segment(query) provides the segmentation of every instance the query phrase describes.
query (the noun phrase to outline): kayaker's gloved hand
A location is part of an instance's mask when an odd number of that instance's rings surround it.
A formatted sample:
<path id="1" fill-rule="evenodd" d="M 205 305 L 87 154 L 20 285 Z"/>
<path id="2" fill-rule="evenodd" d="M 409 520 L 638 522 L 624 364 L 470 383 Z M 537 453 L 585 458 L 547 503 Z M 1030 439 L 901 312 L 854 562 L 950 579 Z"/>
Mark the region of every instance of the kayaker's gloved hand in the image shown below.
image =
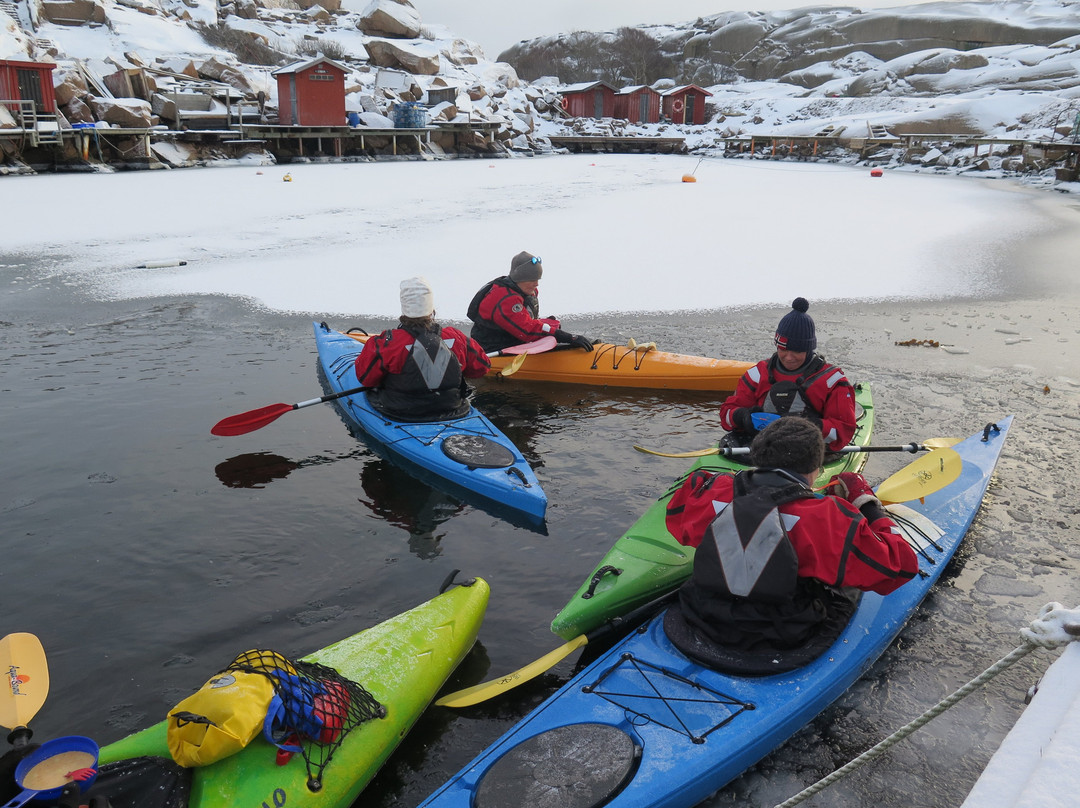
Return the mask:
<path id="1" fill-rule="evenodd" d="M 748 408 L 744 407 L 736 409 L 732 415 L 732 421 L 738 431 L 749 434 L 753 434 L 758 431 L 753 422 L 752 418 L 753 414 L 763 412 L 761 407 Z"/>
<path id="2" fill-rule="evenodd" d="M 574 335 L 562 329 L 557 329 L 554 333 L 557 342 L 561 344 L 567 344 L 573 347 L 580 348 L 589 352 L 593 351 L 593 344 L 591 340 L 581 335 Z"/>
<path id="3" fill-rule="evenodd" d="M 830 479 L 827 489 L 829 493 L 843 498 L 861 510 L 868 505 L 875 505 L 878 510 L 882 507 L 872 488 L 861 474 L 854 472 L 844 472 Z"/>
<path id="4" fill-rule="evenodd" d="M 571 346 L 585 350 L 587 352 L 592 352 L 594 349 L 592 340 L 582 335 L 576 335 L 571 337 L 570 344 Z"/>

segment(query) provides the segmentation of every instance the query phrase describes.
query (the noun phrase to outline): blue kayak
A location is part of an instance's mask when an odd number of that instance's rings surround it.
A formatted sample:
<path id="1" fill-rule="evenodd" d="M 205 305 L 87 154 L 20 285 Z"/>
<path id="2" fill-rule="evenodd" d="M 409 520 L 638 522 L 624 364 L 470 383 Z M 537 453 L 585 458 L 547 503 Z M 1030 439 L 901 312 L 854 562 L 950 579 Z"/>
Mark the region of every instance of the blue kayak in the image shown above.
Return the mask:
<path id="1" fill-rule="evenodd" d="M 499 808 L 522 805 L 585 808 L 687 808 L 702 802 L 788 739 L 846 691 L 890 645 L 943 572 L 978 511 L 1012 421 L 1010 415 L 954 446 L 964 461 L 960 478 L 921 502 L 889 506 L 920 559 L 920 575 L 886 597 L 865 592 L 848 623 L 826 650 L 784 673 L 741 667 L 737 654 L 729 651 L 719 670 L 697 663 L 673 646 L 666 633 L 664 615 L 656 616 L 605 652 L 424 801 L 420 808 Z"/>
<path id="2" fill-rule="evenodd" d="M 477 497 L 500 508 L 505 508 L 541 521 L 546 513 L 547 498 L 530 466 L 515 445 L 483 415 L 472 407 L 464 417 L 441 421 L 407 422 L 389 419 L 370 405 L 366 393 L 362 392 L 336 400 L 345 417 L 371 440 L 375 449 L 382 451 L 425 481 L 466 498 Z M 353 363 L 364 345 L 352 337 L 331 329 L 324 323 L 314 323 L 314 329 L 320 363 L 328 384 L 335 393 L 358 387 Z"/>

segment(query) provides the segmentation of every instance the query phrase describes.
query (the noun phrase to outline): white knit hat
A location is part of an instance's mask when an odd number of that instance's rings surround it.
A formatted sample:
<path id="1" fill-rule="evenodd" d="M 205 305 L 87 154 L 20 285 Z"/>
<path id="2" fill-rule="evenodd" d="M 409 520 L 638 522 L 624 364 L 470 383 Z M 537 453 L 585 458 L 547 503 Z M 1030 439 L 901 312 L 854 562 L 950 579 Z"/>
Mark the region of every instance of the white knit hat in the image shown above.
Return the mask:
<path id="1" fill-rule="evenodd" d="M 421 276 L 404 279 L 400 285 L 400 292 L 401 312 L 402 316 L 413 318 L 421 318 L 431 316 L 434 311 L 434 302 L 433 293 L 427 279 Z"/>

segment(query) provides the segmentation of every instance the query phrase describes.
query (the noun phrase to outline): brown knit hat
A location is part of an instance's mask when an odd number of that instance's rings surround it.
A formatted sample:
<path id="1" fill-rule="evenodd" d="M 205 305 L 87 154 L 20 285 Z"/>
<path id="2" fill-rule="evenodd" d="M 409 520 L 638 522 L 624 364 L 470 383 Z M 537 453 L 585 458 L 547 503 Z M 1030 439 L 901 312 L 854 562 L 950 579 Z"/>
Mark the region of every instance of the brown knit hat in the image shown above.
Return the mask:
<path id="1" fill-rule="evenodd" d="M 825 451 L 824 441 L 820 428 L 807 419 L 796 416 L 778 418 L 756 435 L 750 447 L 750 460 L 755 466 L 767 468 L 778 468 L 802 474 L 814 473 L 823 465 Z"/>
<path id="2" fill-rule="evenodd" d="M 511 264 L 511 269 L 509 275 L 510 279 L 516 282 L 523 281 L 537 281 L 541 279 L 542 275 L 542 266 L 541 259 L 527 252 L 523 251 L 513 257 Z"/>

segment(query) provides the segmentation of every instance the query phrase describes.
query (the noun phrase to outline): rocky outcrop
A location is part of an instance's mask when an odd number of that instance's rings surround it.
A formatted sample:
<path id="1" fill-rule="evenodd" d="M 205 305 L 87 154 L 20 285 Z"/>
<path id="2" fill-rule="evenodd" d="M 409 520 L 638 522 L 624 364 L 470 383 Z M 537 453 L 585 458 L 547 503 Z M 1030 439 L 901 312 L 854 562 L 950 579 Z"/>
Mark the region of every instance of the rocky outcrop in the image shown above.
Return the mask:
<path id="1" fill-rule="evenodd" d="M 101 3 L 96 0 L 42 0 L 40 10 L 43 17 L 50 22 L 60 25 L 68 25 L 79 26 L 89 23 L 103 24 L 106 20 L 106 12 Z"/>
<path id="2" fill-rule="evenodd" d="M 976 2 L 947 2 L 863 12 L 852 8 L 819 9 L 811 8 L 786 12 L 721 14 L 703 21 L 703 30 L 685 41 L 683 59 L 700 59 L 727 66 L 749 79 L 774 79 L 824 60 L 835 60 L 859 51 L 886 62 L 919 51 L 937 49 L 961 52 L 990 46 L 1023 44 L 1048 45 L 1077 33 L 1076 16 L 1042 17 L 1023 10 L 1023 2 L 1016 2 L 1015 24 L 987 17 L 985 6 Z"/>
<path id="3" fill-rule="evenodd" d="M 374 0 L 361 15 L 358 26 L 366 35 L 414 39 L 421 36 L 422 22 L 419 14 L 409 1 L 395 2 L 393 0 Z"/>
<path id="4" fill-rule="evenodd" d="M 230 85 L 244 94 L 254 95 L 254 91 L 244 72 L 233 65 L 224 62 L 216 58 L 212 58 L 200 63 L 197 67 L 198 73 L 201 78 L 208 79 Z"/>
<path id="5" fill-rule="evenodd" d="M 439 73 L 440 57 L 438 49 L 433 45 L 417 42 L 406 43 L 383 39 L 372 39 L 366 46 L 372 63 L 380 67 L 399 68 L 417 75 L 435 75 Z"/>
<path id="6" fill-rule="evenodd" d="M 141 99 L 133 98 L 94 98 L 90 99 L 90 106 L 97 121 L 103 121 L 120 128 L 146 128 L 157 124 L 157 119 L 152 113 L 150 103 Z"/>
<path id="7" fill-rule="evenodd" d="M 868 11 L 852 7 L 810 7 L 774 12 L 726 12 L 677 26 L 642 26 L 638 29 L 654 37 L 685 80 L 711 84 L 737 76 L 753 80 L 783 80 L 790 76 L 794 83 L 814 87 L 816 67 L 860 53 L 885 63 L 921 51 L 959 54 L 990 47 L 1023 44 L 1050 46 L 1080 32 L 1080 5 L 1073 0 L 1056 0 L 1039 6 L 1025 0 L 1005 0 L 988 6 L 977 0 L 958 0 Z M 584 36 L 610 40 L 614 33 L 586 34 L 579 32 L 524 41 L 499 56 L 517 67 L 563 44 L 563 50 L 573 50 L 573 43 Z M 923 71 L 963 69 L 961 58 L 953 56 L 953 64 L 925 65 Z M 607 75 L 597 75 L 595 79 L 610 79 Z M 562 77 L 564 81 L 586 79 Z"/>

